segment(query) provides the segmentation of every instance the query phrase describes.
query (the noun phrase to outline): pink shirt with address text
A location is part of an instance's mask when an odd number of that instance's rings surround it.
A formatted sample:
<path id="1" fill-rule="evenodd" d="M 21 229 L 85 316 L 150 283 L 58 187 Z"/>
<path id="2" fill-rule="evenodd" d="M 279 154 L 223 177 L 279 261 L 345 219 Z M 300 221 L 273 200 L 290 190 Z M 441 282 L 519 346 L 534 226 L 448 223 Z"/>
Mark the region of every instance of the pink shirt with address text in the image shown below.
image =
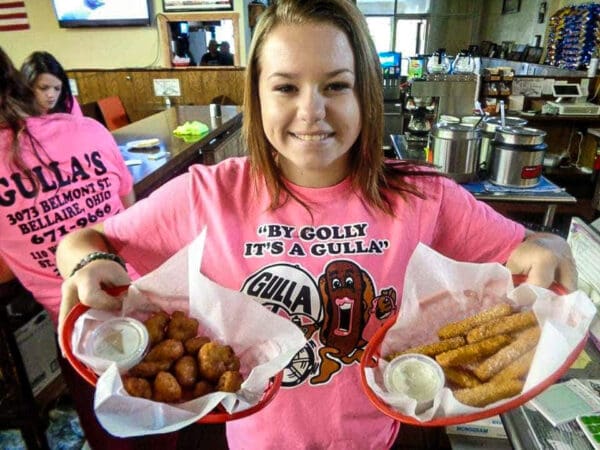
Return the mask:
<path id="1" fill-rule="evenodd" d="M 133 181 L 113 137 L 103 126 L 93 119 L 71 114 L 58 113 L 27 119 L 26 126 L 36 141 L 39 157 L 34 156 L 29 138 L 21 132 L 19 140 L 22 158 L 38 183 L 40 192 L 36 194 L 31 181 L 10 160 L 11 132 L 0 127 L 0 233 L 2 237 L 0 245 L 0 254 L 17 278 L 49 312 L 56 323 L 61 296 L 60 288 L 62 280 L 55 266 L 55 250 L 59 239 L 70 231 L 94 224 L 125 209 L 119 196 L 124 196 L 132 191 Z"/>

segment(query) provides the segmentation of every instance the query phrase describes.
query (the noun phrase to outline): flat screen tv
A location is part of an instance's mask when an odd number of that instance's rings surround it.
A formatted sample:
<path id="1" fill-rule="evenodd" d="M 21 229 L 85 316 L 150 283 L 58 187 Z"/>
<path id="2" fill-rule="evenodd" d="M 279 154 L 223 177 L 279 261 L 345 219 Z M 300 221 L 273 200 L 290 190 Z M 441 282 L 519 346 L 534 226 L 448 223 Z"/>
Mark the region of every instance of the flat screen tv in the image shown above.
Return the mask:
<path id="1" fill-rule="evenodd" d="M 152 0 L 52 0 L 54 8 L 60 27 L 65 28 L 88 27 L 142 26 L 149 26 L 152 18 L 151 7 Z"/>

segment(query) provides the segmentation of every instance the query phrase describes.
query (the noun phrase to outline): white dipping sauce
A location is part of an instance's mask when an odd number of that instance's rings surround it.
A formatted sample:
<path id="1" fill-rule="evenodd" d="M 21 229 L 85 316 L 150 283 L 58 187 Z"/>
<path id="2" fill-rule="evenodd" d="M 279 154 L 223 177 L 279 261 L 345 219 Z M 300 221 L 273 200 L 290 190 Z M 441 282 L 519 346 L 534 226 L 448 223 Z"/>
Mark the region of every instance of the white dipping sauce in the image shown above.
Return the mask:
<path id="1" fill-rule="evenodd" d="M 391 362 L 386 369 L 385 378 L 385 383 L 388 390 L 394 392 L 403 393 L 419 402 L 432 400 L 435 397 L 443 382 L 440 377 L 440 372 L 439 368 L 434 361 L 429 362 L 420 358 L 410 357 L 408 358 L 402 358 Z"/>

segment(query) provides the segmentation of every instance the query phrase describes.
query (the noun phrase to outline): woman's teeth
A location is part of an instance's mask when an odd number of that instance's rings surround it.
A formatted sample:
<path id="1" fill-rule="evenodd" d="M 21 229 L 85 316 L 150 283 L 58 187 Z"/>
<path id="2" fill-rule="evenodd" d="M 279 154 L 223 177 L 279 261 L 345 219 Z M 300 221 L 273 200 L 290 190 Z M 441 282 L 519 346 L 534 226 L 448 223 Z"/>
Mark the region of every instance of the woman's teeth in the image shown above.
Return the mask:
<path id="1" fill-rule="evenodd" d="M 326 139 L 329 135 L 325 133 L 321 134 L 295 134 L 296 137 L 302 140 L 311 141 L 318 141 Z"/>

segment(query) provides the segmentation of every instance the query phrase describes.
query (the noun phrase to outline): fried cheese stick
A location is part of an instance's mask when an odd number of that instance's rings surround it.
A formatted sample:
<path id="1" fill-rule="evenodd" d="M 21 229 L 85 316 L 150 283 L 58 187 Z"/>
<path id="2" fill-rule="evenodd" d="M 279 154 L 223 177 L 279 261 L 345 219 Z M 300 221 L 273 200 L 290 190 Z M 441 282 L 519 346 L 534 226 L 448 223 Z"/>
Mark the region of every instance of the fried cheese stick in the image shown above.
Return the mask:
<path id="1" fill-rule="evenodd" d="M 520 393 L 524 387 L 524 382 L 514 379 L 509 379 L 499 382 L 488 382 L 475 387 L 458 390 L 453 393 L 455 398 L 460 402 L 467 405 L 478 407 L 482 407 L 500 400 L 506 398 L 514 396 Z"/>
<path id="2" fill-rule="evenodd" d="M 532 349 L 507 366 L 499 372 L 493 376 L 490 380 L 491 382 L 495 382 L 506 379 L 520 379 L 524 377 L 528 372 L 532 362 L 533 357 L 535 353 L 535 349 Z"/>
<path id="3" fill-rule="evenodd" d="M 511 314 L 513 311 L 511 306 L 509 303 L 503 302 L 481 312 L 466 318 L 460 321 L 449 323 L 438 330 L 438 335 L 440 339 L 446 339 L 457 336 L 464 335 L 471 329 L 487 322 L 491 320 Z"/>
<path id="4" fill-rule="evenodd" d="M 446 367 L 443 369 L 445 376 L 446 380 L 450 382 L 454 385 L 460 388 L 469 388 L 474 387 L 481 384 L 478 378 L 474 376 L 466 370 L 460 368 Z"/>
<path id="5" fill-rule="evenodd" d="M 438 354 L 435 358 L 442 367 L 456 366 L 466 364 L 495 353 L 501 348 L 507 345 L 512 339 L 506 335 L 498 335 L 478 342 L 473 344 L 469 344 Z"/>
<path id="6" fill-rule="evenodd" d="M 496 353 L 486 359 L 473 369 L 473 373 L 482 381 L 486 381 L 533 348 L 535 348 L 539 339 L 541 332 L 540 328 L 536 326 L 526 330 L 517 339 L 507 346 L 501 349 Z"/>
<path id="7" fill-rule="evenodd" d="M 472 329 L 467 334 L 467 343 L 474 343 L 489 337 L 500 334 L 507 334 L 527 328 L 537 324 L 537 320 L 533 311 L 525 311 L 500 318 Z"/>
<path id="8" fill-rule="evenodd" d="M 426 355 L 432 357 L 438 354 L 461 346 L 465 344 L 465 339 L 461 336 L 420 346 L 412 347 L 408 349 L 392 353 L 385 358 L 389 361 L 400 355 L 410 353 L 417 353 Z"/>

